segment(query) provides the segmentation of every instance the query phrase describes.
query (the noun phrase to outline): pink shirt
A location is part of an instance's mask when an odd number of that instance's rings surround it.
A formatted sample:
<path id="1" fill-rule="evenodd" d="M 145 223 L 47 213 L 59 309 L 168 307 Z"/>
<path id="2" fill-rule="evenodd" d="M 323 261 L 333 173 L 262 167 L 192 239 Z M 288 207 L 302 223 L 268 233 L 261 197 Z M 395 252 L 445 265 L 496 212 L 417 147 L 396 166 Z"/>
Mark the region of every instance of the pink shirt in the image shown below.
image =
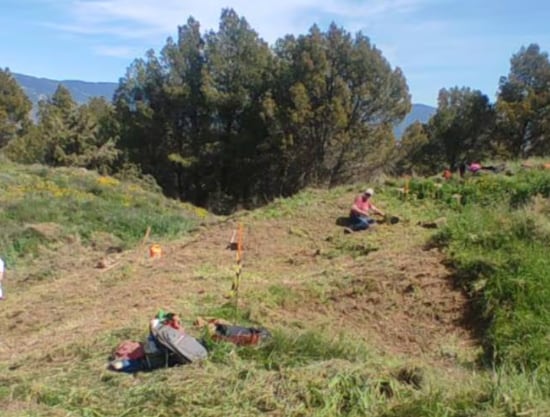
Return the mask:
<path id="1" fill-rule="evenodd" d="M 364 200 L 362 195 L 360 195 L 356 197 L 354 204 L 358 208 L 363 211 L 368 212 L 373 206 L 373 205 L 370 200 L 371 199 Z M 351 214 L 354 214 L 354 211 L 352 210 Z M 356 213 L 357 215 L 361 215 L 360 213 Z"/>
<path id="2" fill-rule="evenodd" d="M 481 165 L 478 163 L 473 163 L 469 166 L 469 170 L 474 173 L 480 170 L 481 169 Z"/>

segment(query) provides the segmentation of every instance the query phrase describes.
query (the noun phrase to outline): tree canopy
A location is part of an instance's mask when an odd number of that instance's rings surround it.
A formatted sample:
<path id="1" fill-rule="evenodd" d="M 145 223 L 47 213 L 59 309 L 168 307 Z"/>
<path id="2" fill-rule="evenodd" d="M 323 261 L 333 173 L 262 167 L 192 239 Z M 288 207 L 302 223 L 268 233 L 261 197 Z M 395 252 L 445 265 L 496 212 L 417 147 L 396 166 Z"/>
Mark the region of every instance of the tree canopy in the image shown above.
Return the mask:
<path id="1" fill-rule="evenodd" d="M 8 142 L 25 133 L 31 124 L 30 115 L 32 104 L 24 92 L 13 77 L 8 69 L 0 70 L 0 147 L 5 146 Z"/>
<path id="2" fill-rule="evenodd" d="M 119 153 L 116 147 L 117 133 L 113 107 L 102 98 L 94 98 L 87 104 L 79 106 L 72 97 L 68 89 L 60 84 L 51 98 L 39 101 L 38 122 L 23 135 L 13 138 L 6 148 L 6 154 L 16 161 L 30 163 L 38 162 L 53 166 L 74 166 L 97 170 L 101 172 L 110 172 Z"/>
<path id="3" fill-rule="evenodd" d="M 297 37 L 287 36 L 270 48 L 248 24 L 230 8 L 222 12 L 218 30 L 201 35 L 199 23 L 191 18 L 178 31 L 177 42 L 169 38 L 159 57 L 151 51 L 145 60 L 136 60 L 121 83 L 115 98 L 115 103 L 122 128 L 120 144 L 127 157 L 157 179 L 169 194 L 206 205 L 248 203 L 279 195 L 289 195 L 310 184 L 334 184 L 360 177 L 379 167 L 382 155 L 388 156 L 394 143 L 391 126 L 405 116 L 410 109 L 410 97 L 405 79 L 400 69 L 393 69 L 377 48 L 361 32 L 354 36 L 333 24 L 325 33 L 314 25 L 308 34 Z"/>
<path id="4" fill-rule="evenodd" d="M 392 168 L 394 173 L 431 173 L 485 158 L 514 158 L 550 155 L 550 60 L 536 43 L 522 48 L 511 57 L 509 74 L 500 78 L 497 102 L 492 104 L 486 94 L 469 87 L 441 88 L 436 113 L 427 123 L 410 125 L 400 142 L 393 137 L 393 128 L 412 109 L 406 79 L 400 68 L 392 67 L 379 49 L 361 32 L 353 34 L 333 23 L 325 31 L 314 24 L 306 34 L 285 36 L 270 47 L 244 18 L 231 9 L 223 9 L 217 30 L 202 32 L 200 23 L 191 17 L 177 30 L 177 38 L 169 38 L 158 54 L 151 50 L 132 62 L 118 87 L 112 104 L 100 98 L 79 106 L 61 84 L 52 97 L 40 102 L 36 124 L 30 120 L 31 103 L 6 69 L 0 72 L 0 146 L 9 157 L 20 162 L 38 162 L 56 166 L 77 166 L 112 173 L 130 168 L 153 176 L 165 193 L 222 212 L 243 205 L 254 206 L 278 196 L 288 196 L 308 186 L 329 186 L 362 179 Z"/>
<path id="5" fill-rule="evenodd" d="M 524 157 L 536 155 L 547 155 L 550 151 L 550 61 L 546 52 L 541 52 L 539 45 L 532 44 L 527 47 L 522 47 L 511 59 L 511 67 L 508 76 L 500 78 L 497 104 L 498 122 L 498 139 L 506 157 Z"/>
<path id="6" fill-rule="evenodd" d="M 418 127 L 406 133 L 396 160 L 397 172 L 409 172 L 415 169 L 419 172 L 432 173 L 446 167 L 454 169 L 459 162 L 480 160 L 487 158 L 510 159 L 550 155 L 550 62 L 547 53 L 541 51 L 538 45 L 532 44 L 527 47 L 523 47 L 511 57 L 509 74 L 500 78 L 498 96 L 495 104 L 490 103 L 488 97 L 479 91 L 465 87 L 461 88 L 442 89 L 439 96 L 438 110 L 419 137 Z"/>

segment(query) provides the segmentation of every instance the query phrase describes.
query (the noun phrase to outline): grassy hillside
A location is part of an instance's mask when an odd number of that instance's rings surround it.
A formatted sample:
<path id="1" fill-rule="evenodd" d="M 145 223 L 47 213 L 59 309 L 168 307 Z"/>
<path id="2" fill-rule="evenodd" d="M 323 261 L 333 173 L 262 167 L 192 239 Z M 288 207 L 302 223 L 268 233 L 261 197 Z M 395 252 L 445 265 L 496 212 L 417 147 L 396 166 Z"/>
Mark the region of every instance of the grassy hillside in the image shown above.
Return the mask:
<path id="1" fill-rule="evenodd" d="M 0 252 L 9 266 L 25 265 L 31 258 L 40 257 L 42 252 L 73 244 L 84 247 L 95 247 L 104 246 L 119 251 L 133 247 L 144 235 L 149 227 L 152 233 L 150 239 L 173 237 L 191 229 L 196 223 L 197 213 L 204 214 L 164 198 L 153 183 L 122 182 L 114 178 L 101 176 L 84 170 L 63 168 L 53 169 L 40 166 L 20 166 L 1 159 L 0 178 Z"/>
<path id="2" fill-rule="evenodd" d="M 381 223 L 371 231 L 346 235 L 336 221 L 346 215 L 357 188 L 345 187 L 329 191 L 309 190 L 256 211 L 205 223 L 203 212 L 171 202 L 138 186 L 80 171 L 27 168 L 1 164 L 3 195 L 1 217 L 12 238 L 1 241 L 10 263 L 0 322 L 0 406 L 4 416 L 337 416 L 547 416 L 550 410 L 548 339 L 549 281 L 547 259 L 550 174 L 542 171 L 520 172 L 513 176 L 490 175 L 440 183 L 439 179 L 389 180 L 376 186 L 376 204 L 401 220 L 397 224 Z M 244 260 L 237 323 L 266 326 L 274 335 L 272 342 L 258 348 L 237 348 L 227 343 L 211 344 L 207 362 L 134 375 L 115 373 L 106 369 L 109 353 L 124 339 L 142 340 L 147 334 L 147 323 L 160 307 L 180 313 L 188 332 L 200 338 L 204 331 L 192 325 L 197 316 L 212 316 L 235 320 L 233 305 L 226 297 L 235 273 L 235 253 L 226 247 L 238 223 L 244 226 Z M 164 250 L 161 259 L 149 259 L 142 235 L 149 225 L 154 233 L 146 242 L 159 242 Z M 28 203 L 41 210 L 27 210 Z"/>

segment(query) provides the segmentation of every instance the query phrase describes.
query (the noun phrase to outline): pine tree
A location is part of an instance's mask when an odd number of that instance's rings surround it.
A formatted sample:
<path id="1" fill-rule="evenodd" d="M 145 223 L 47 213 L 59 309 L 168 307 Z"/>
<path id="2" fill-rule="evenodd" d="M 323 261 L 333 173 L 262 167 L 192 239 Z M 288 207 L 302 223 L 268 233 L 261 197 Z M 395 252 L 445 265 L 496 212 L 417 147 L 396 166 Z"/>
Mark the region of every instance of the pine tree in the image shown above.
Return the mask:
<path id="1" fill-rule="evenodd" d="M 11 74 L 9 69 L 0 70 L 0 149 L 16 138 L 21 136 L 27 132 L 31 125 L 30 113 L 32 108 L 32 104 Z"/>

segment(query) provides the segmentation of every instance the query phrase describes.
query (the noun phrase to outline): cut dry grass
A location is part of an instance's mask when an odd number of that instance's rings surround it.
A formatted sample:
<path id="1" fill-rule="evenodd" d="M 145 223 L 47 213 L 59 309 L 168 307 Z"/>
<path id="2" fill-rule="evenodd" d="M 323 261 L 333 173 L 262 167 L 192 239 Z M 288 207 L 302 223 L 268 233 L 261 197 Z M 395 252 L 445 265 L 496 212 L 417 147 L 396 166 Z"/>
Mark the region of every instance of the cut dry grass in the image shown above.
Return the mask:
<path id="1" fill-rule="evenodd" d="M 109 248 L 124 246 L 104 233 L 90 233 L 95 245 L 84 239 L 37 247 L 36 260 L 20 262 L 17 269 L 10 271 L 0 329 L 0 408 L 10 416 L 255 416 L 381 416 L 394 417 L 427 416 L 543 416 L 549 405 L 544 388 L 547 376 L 530 374 L 513 369 L 485 369 L 477 361 L 480 348 L 472 334 L 462 324 L 468 300 L 454 285 L 440 250 L 426 250 L 425 243 L 433 231 L 417 224 L 453 214 L 455 206 L 444 209 L 439 199 L 402 199 L 397 183 L 377 190 L 377 204 L 402 220 L 394 225 L 380 225 L 371 232 L 345 235 L 335 220 L 347 213 L 356 188 L 342 188 L 331 191 L 312 190 L 243 216 L 196 230 L 193 235 L 160 241 L 164 255 L 158 259 L 149 259 L 146 246 L 130 246 L 130 250 L 108 252 Z M 271 342 L 257 348 L 239 348 L 227 343 L 209 344 L 210 356 L 205 363 L 128 375 L 106 370 L 109 353 L 123 339 L 143 340 L 147 333 L 148 321 L 160 307 L 180 313 L 187 331 L 200 339 L 202 331 L 191 326 L 196 316 L 214 316 L 247 325 L 264 326 L 274 334 Z M 239 221 L 245 229 L 245 250 L 237 315 L 227 296 L 235 273 L 235 253 L 226 246 Z M 31 277 L 34 270 L 51 271 L 42 281 Z M 56 231 L 41 226 L 32 228 L 48 238 Z M 106 267 L 96 267 L 100 259 Z"/>

